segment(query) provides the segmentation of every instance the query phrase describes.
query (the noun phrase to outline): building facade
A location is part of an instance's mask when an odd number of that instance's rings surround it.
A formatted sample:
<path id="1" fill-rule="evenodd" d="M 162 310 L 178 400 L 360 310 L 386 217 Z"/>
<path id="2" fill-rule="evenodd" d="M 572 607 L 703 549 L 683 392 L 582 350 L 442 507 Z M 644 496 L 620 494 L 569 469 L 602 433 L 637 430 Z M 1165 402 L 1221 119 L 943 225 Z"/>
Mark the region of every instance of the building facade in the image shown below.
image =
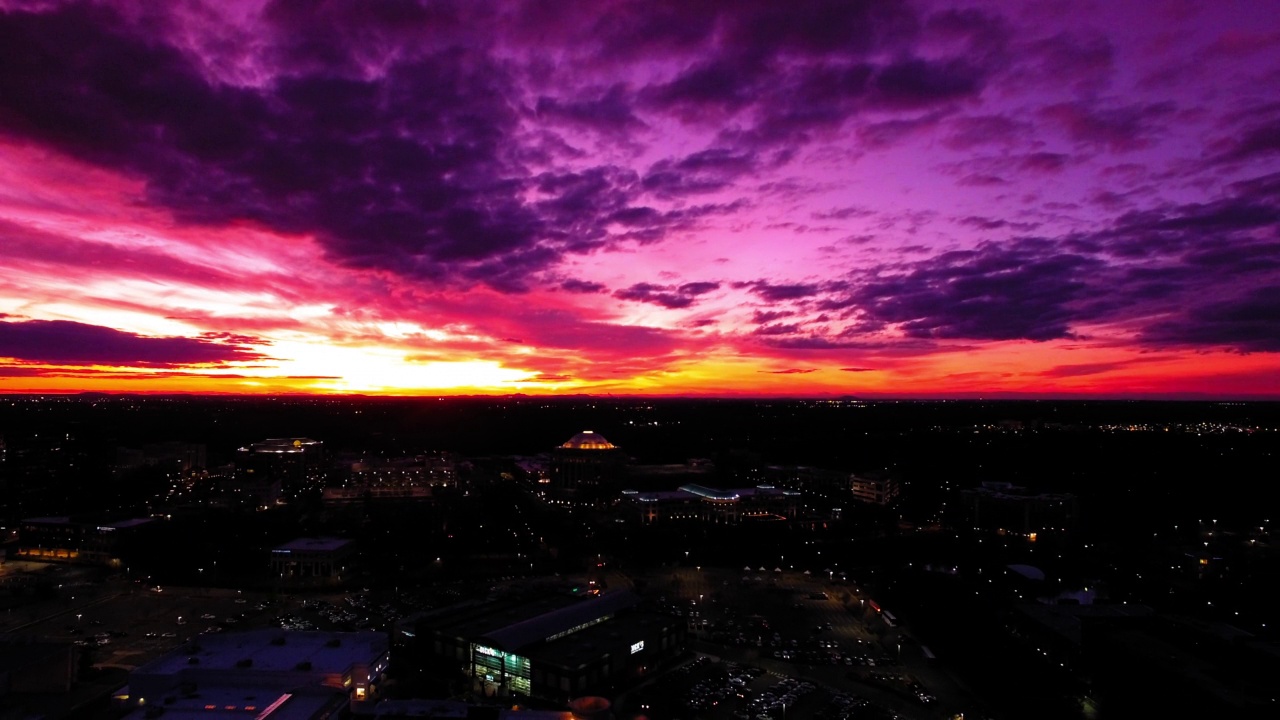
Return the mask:
<path id="1" fill-rule="evenodd" d="M 349 578 L 354 557 L 354 542 L 338 538 L 299 538 L 272 550 L 270 559 L 272 575 L 279 581 L 290 584 L 311 585 L 337 584 Z"/>
<path id="2" fill-rule="evenodd" d="M 899 486 L 895 479 L 887 477 L 868 477 L 853 475 L 850 479 L 850 485 L 854 499 L 861 502 L 878 505 L 887 505 L 893 502 L 899 495 Z"/>

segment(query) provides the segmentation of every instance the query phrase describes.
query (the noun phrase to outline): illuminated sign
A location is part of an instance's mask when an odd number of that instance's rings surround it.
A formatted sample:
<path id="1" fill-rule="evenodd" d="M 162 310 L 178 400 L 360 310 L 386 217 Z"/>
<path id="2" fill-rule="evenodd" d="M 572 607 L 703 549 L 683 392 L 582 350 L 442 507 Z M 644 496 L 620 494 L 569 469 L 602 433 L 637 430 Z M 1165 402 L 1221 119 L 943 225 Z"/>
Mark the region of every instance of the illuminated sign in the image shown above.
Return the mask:
<path id="1" fill-rule="evenodd" d="M 630 654 L 636 654 L 644 649 L 644 641 L 640 641 L 635 643 L 630 646 Z"/>
<path id="2" fill-rule="evenodd" d="M 483 646 L 476 645 L 476 652 L 493 657 L 501 658 L 505 657 L 506 653 L 490 648 Z"/>

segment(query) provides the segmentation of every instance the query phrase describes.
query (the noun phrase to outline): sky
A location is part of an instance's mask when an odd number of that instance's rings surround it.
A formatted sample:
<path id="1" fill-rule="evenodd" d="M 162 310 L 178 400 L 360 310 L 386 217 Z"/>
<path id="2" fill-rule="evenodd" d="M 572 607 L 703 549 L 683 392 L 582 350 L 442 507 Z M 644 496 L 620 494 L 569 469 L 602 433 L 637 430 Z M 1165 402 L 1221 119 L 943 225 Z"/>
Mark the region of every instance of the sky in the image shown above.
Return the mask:
<path id="1" fill-rule="evenodd" d="M 1280 398 L 1280 7 L 1275 0 L 937 3 L 888 0 L 313 1 L 168 0 L 162 3 L 0 0 L 0 392 L 736 395 L 760 396 Z"/>

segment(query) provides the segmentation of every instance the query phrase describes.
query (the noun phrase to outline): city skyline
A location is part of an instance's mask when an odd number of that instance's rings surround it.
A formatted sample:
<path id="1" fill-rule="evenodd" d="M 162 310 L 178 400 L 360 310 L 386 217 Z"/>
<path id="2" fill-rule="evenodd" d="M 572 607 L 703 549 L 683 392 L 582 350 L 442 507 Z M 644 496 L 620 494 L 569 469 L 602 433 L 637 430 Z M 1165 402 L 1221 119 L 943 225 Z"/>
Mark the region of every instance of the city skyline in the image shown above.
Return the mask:
<path id="1" fill-rule="evenodd" d="M 1280 17 L 1262 3 L 768 2 L 699 3 L 183 2 L 140 8 L 127 3 L 0 2 L 0 392 L 384 393 L 978 397 L 1280 398 L 1280 108 L 1269 91 L 1280 84 Z"/>

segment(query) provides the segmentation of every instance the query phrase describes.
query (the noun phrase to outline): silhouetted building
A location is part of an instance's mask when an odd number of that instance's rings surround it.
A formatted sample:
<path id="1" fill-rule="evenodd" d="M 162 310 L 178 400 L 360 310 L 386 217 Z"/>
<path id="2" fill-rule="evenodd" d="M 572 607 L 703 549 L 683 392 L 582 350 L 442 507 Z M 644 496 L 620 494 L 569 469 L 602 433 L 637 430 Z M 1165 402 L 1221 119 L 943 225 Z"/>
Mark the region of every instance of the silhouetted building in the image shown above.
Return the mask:
<path id="1" fill-rule="evenodd" d="M 79 666 L 77 649 L 72 643 L 41 641 L 22 638 L 0 638 L 0 697 L 15 693 L 68 693 L 77 679 Z"/>
<path id="2" fill-rule="evenodd" d="M 1154 616 L 1134 622 L 1085 622 L 1082 631 L 1083 668 L 1092 679 L 1091 693 L 1103 718 L 1162 717 L 1197 718 L 1219 717 L 1243 720 L 1258 720 L 1276 717 L 1276 678 L 1280 670 L 1280 655 L 1272 643 L 1227 625 L 1211 625 L 1181 618 Z"/>
<path id="3" fill-rule="evenodd" d="M 144 445 L 140 448 L 118 447 L 116 451 L 116 466 L 121 469 L 131 469 L 141 467 L 157 467 L 169 471 L 184 473 L 207 468 L 205 445 L 185 442 L 166 442 Z"/>
<path id="4" fill-rule="evenodd" d="M 981 487 L 968 489 L 961 492 L 970 528 L 983 531 L 1019 534 L 1029 537 L 1046 532 L 1071 530 L 1074 526 L 1079 512 L 1076 497 L 1068 493 L 1033 493 L 1022 487 L 1003 482 L 983 482 Z"/>
<path id="5" fill-rule="evenodd" d="M 349 577 L 354 553 L 354 542 L 338 538 L 299 538 L 271 550 L 271 569 L 274 577 L 286 583 L 309 585 L 336 584 Z"/>
<path id="6" fill-rule="evenodd" d="M 552 452 L 550 494 L 554 501 L 597 503 L 616 494 L 626 463 L 626 458 L 622 451 L 599 434 L 586 430 L 574 436 Z"/>

